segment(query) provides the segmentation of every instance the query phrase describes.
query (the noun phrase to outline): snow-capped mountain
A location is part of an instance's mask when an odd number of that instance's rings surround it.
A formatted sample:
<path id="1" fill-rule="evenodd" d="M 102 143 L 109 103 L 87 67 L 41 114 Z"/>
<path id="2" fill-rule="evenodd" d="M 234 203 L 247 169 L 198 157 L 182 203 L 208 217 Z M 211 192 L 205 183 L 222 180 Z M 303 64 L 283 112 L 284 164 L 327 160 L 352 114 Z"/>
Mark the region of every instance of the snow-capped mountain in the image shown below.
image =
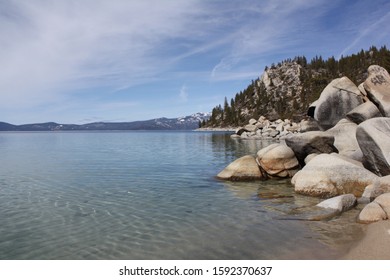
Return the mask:
<path id="1" fill-rule="evenodd" d="M 82 130 L 191 130 L 199 128 L 199 122 L 210 119 L 211 113 L 196 113 L 189 116 L 174 118 L 159 118 L 150 120 L 129 122 L 97 122 L 80 125 L 70 124 L 60 124 L 52 122 L 37 124 L 14 125 L 0 122 L 0 131 L 59 131 Z"/>

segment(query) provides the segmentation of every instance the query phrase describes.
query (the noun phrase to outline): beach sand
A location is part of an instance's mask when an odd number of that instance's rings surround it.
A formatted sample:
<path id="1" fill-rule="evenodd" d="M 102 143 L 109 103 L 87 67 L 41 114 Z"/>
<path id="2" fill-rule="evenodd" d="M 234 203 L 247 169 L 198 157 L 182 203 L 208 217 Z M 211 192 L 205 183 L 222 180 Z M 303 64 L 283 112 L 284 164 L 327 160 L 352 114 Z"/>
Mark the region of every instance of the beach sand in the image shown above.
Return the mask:
<path id="1" fill-rule="evenodd" d="M 367 229 L 365 234 L 362 240 L 358 241 L 345 256 L 342 257 L 342 259 L 351 260 L 390 260 L 390 221 L 388 220 L 374 223 L 367 225 Z"/>

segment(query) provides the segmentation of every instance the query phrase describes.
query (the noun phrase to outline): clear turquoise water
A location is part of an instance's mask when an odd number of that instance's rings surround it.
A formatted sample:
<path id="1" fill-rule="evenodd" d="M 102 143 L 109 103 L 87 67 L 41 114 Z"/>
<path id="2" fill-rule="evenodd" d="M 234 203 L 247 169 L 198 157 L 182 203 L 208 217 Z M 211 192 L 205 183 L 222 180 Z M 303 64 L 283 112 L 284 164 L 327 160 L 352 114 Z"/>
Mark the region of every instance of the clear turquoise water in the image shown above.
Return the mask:
<path id="1" fill-rule="evenodd" d="M 100 132 L 0 133 L 0 259 L 309 259 L 338 258 L 361 231 L 354 223 L 354 212 L 327 222 L 312 222 L 283 219 L 293 208 L 316 204 L 318 200 L 297 195 L 293 193 L 289 180 L 243 183 L 222 182 L 215 179 L 215 175 L 234 159 L 247 154 L 254 154 L 270 142 L 232 140 L 226 133 L 196 132 Z M 269 193 L 286 194 L 284 198 L 260 199 L 258 193 Z"/>

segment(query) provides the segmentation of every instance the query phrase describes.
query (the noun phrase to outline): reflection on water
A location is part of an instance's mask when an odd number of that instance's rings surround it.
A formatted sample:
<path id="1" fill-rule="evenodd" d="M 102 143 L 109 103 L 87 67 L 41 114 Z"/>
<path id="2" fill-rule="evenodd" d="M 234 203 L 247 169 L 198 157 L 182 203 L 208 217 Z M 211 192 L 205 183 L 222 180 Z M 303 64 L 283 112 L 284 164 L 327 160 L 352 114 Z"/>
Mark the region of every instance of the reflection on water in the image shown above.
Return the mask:
<path id="1" fill-rule="evenodd" d="M 288 179 L 253 182 L 221 182 L 213 177 L 232 161 L 244 155 L 256 153 L 271 142 L 233 140 L 227 133 L 173 132 L 80 132 L 76 133 L 0 133 L 0 259 L 276 259 L 337 258 L 343 248 L 359 234 L 360 228 L 354 222 L 354 211 L 325 222 L 318 222 L 287 219 L 295 208 L 315 205 L 320 200 L 295 194 Z"/>

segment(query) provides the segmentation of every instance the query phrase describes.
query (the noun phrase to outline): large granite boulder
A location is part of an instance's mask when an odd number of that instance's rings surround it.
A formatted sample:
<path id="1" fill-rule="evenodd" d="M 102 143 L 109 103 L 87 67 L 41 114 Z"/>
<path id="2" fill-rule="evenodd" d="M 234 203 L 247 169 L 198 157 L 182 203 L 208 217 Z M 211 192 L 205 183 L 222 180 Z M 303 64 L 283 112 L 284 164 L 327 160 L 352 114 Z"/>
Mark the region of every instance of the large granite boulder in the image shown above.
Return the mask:
<path id="1" fill-rule="evenodd" d="M 289 177 L 293 177 L 299 168 L 299 164 L 292 149 L 285 145 L 276 143 L 268 146 L 258 151 L 257 156 L 257 162 L 265 172 L 269 175 L 273 177 L 283 177 L 281 178 Z"/>
<path id="2" fill-rule="evenodd" d="M 386 117 L 390 117 L 390 76 L 388 72 L 384 68 L 377 65 L 373 65 L 368 68 L 368 77 L 365 81 L 363 85 L 367 93 L 368 97 L 378 108 L 382 115 Z"/>
<path id="3" fill-rule="evenodd" d="M 346 115 L 347 119 L 348 119 L 357 124 L 359 124 L 364 121 L 373 118 L 380 117 L 382 116 L 378 108 L 375 104 L 370 101 L 368 101 L 360 105 L 351 111 Z"/>
<path id="4" fill-rule="evenodd" d="M 316 107 L 314 113 L 314 118 L 318 123 L 322 130 L 326 130 L 332 127 L 343 118 L 347 115 L 350 111 L 363 103 L 363 99 L 362 95 L 357 87 L 351 80 L 346 77 L 342 77 L 334 80 L 323 90 L 316 104 Z"/>
<path id="5" fill-rule="evenodd" d="M 362 151 L 364 156 L 363 161 L 364 166 L 379 176 L 383 176 L 390 175 L 390 118 L 380 117 L 382 118 L 374 118 L 366 121 L 362 123 L 357 127 L 356 136 L 359 146 Z"/>
<path id="6" fill-rule="evenodd" d="M 236 160 L 231 163 L 223 170 L 217 175 L 217 178 L 225 180 L 240 181 L 246 181 L 262 179 L 263 177 L 255 158 L 251 155 L 247 155 L 240 158 Z"/>
<path id="7" fill-rule="evenodd" d="M 287 145 L 293 150 L 301 166 L 305 165 L 304 161 L 306 157 L 310 154 L 316 154 L 327 153 L 338 152 L 337 148 L 334 145 L 335 137 L 322 131 L 310 131 L 304 133 L 291 135 L 290 137 L 286 137 L 285 141 Z"/>
<path id="8" fill-rule="evenodd" d="M 347 156 L 358 160 L 355 155 L 358 153 L 360 154 L 360 149 L 356 137 L 357 124 L 354 123 L 346 119 L 341 119 L 335 126 L 325 132 L 331 135 L 335 138 L 333 146 L 338 150 L 339 154 Z M 361 160 L 361 158 L 358 159 Z"/>
<path id="9" fill-rule="evenodd" d="M 328 198 L 343 194 L 351 193 L 358 197 L 361 196 L 366 186 L 374 182 L 379 178 L 376 175 L 365 169 L 360 162 L 335 154 L 321 154 L 313 158 L 301 171 L 300 169 L 292 179 L 292 183 L 297 193 L 313 196 Z"/>

